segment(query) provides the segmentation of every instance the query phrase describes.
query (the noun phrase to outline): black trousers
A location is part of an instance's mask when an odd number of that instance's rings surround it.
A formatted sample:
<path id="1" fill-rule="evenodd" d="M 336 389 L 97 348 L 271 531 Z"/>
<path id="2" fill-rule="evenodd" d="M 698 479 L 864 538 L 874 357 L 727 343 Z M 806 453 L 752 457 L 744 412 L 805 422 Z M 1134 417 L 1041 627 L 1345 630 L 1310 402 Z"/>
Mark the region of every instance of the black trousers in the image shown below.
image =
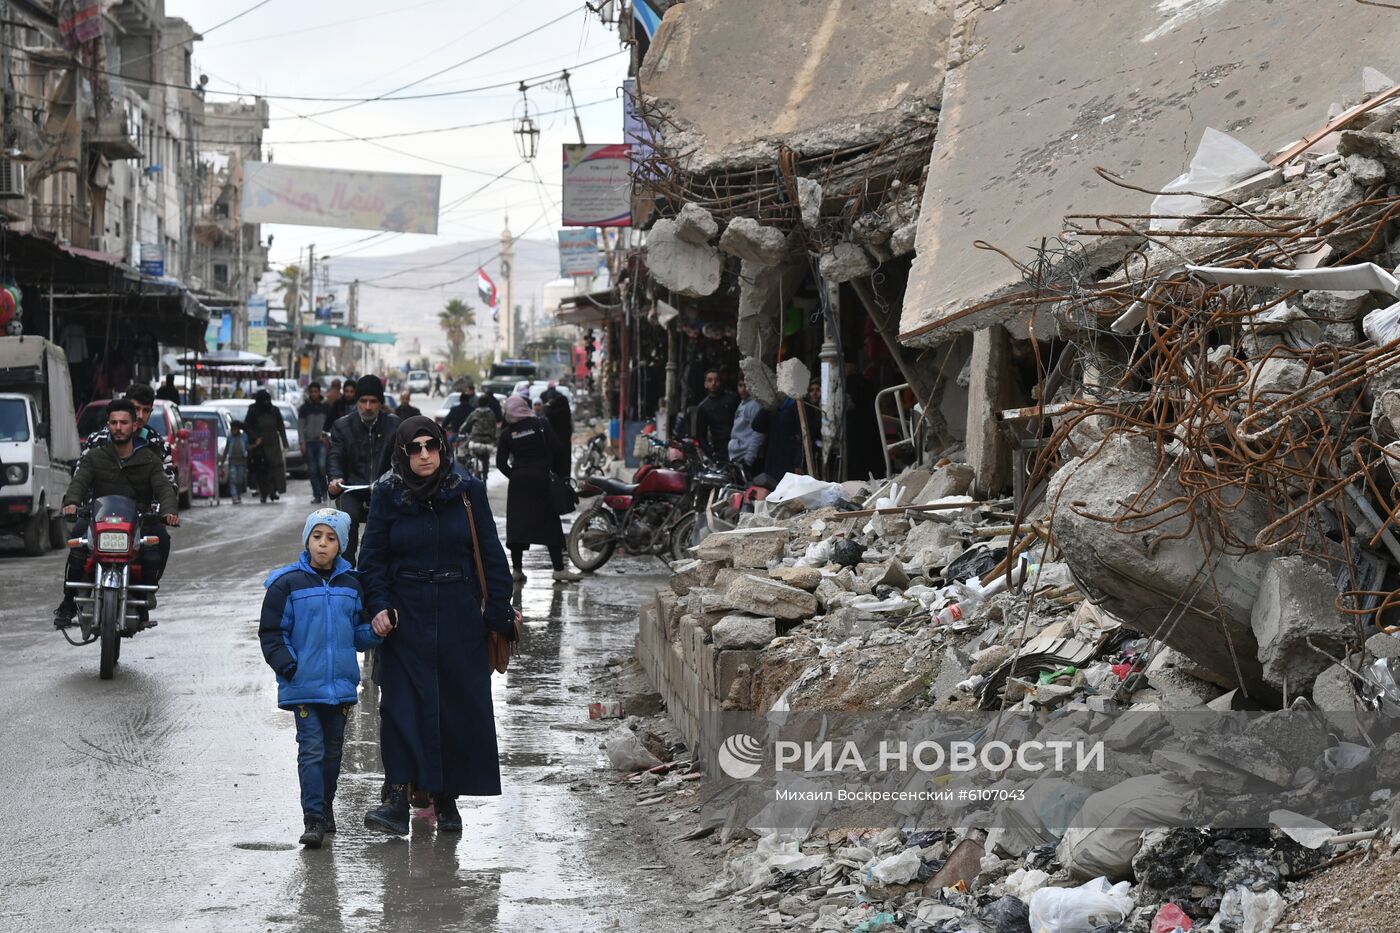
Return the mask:
<path id="1" fill-rule="evenodd" d="M 343 494 L 336 499 L 336 507 L 347 514 L 351 520 L 351 524 L 347 548 L 343 556 L 353 567 L 356 562 L 361 525 L 366 521 L 368 512 L 368 505 L 363 493 L 354 492 Z"/>
<path id="2" fill-rule="evenodd" d="M 549 554 L 554 571 L 560 571 L 564 569 L 562 547 L 558 545 L 547 545 Z M 510 549 L 513 568 L 518 571 L 522 569 L 523 556 L 529 545 L 511 545 Z"/>

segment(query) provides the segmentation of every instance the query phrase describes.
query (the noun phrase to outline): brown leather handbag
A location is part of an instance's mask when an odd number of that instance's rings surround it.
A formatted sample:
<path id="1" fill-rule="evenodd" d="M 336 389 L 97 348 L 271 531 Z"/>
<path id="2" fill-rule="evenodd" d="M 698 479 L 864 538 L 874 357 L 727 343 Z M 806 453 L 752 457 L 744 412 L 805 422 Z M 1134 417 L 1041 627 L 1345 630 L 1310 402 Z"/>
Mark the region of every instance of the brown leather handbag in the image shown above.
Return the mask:
<path id="1" fill-rule="evenodd" d="M 497 673 L 506 673 L 510 659 L 523 639 L 522 615 L 519 610 L 513 610 L 514 639 L 510 640 L 503 635 L 488 628 L 486 635 L 488 656 L 493 670 Z M 479 540 L 474 518 L 474 514 L 468 493 L 464 491 L 462 495 L 471 534 L 475 565 L 482 597 L 481 608 L 484 617 L 487 600 L 487 586 Z"/>

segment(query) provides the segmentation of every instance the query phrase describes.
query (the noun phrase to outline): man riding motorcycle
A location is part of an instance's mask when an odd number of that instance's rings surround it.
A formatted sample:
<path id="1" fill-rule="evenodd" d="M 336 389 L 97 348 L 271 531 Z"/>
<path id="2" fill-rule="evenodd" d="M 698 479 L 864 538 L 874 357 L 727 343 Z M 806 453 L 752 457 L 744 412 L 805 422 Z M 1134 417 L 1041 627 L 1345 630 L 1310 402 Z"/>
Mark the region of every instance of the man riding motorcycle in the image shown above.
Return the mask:
<path id="1" fill-rule="evenodd" d="M 154 446 L 138 435 L 136 407 L 129 398 L 110 402 L 107 408 L 107 441 L 90 447 L 83 456 L 63 500 L 63 515 L 74 516 L 81 504 L 98 497 L 116 495 L 129 497 L 145 508 L 157 501 L 164 525 L 179 525 L 176 491 L 163 470 L 160 457 Z M 141 554 L 142 578 L 145 583 L 158 584 L 165 563 L 157 550 L 143 548 Z M 90 553 L 85 543 L 70 550 L 65 570 L 64 581 L 80 579 Z M 55 628 L 65 628 L 74 624 L 78 612 L 74 597 L 65 589 L 65 596 L 53 615 Z M 84 519 L 75 524 L 73 537 L 85 539 L 88 522 Z"/>
<path id="2" fill-rule="evenodd" d="M 380 378 L 366 374 L 355 383 L 355 410 L 337 420 L 331 430 L 331 445 L 328 472 L 331 479 L 328 485 L 330 495 L 337 498 L 337 507 L 349 515 L 352 521 L 349 544 L 343 556 L 353 564 L 357 553 L 360 527 L 368 515 L 369 489 L 344 494 L 344 487 L 371 484 L 390 468 L 393 440 L 400 423 L 399 417 L 383 411 L 384 389 Z"/>
<path id="3" fill-rule="evenodd" d="M 148 423 L 152 414 L 156 395 L 149 385 L 135 384 L 127 389 L 123 397 L 133 403 L 136 416 L 135 440 L 150 445 L 161 458 L 163 471 L 170 482 L 178 491 L 179 484 L 172 451 L 164 435 L 151 428 Z M 171 546 L 169 534 L 163 526 L 157 526 L 151 531 L 159 540 L 160 568 L 162 572 L 168 560 Z M 84 450 L 110 442 L 110 432 L 105 426 L 86 437 L 83 446 Z M 144 509 L 155 502 L 140 503 Z M 153 593 L 149 600 L 154 607 L 155 598 Z"/>

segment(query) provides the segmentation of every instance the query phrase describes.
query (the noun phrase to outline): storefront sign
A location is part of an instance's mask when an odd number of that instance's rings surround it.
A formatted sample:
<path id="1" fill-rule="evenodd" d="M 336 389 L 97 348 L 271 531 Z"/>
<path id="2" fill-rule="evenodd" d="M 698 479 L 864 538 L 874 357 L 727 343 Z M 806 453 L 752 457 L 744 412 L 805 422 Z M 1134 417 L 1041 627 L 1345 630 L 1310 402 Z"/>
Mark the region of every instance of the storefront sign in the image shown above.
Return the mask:
<path id="1" fill-rule="evenodd" d="M 192 494 L 195 498 L 216 498 L 218 491 L 218 456 L 217 439 L 214 422 L 207 418 L 196 418 L 189 422 L 189 439 L 185 442 L 189 445 Z"/>
<path id="2" fill-rule="evenodd" d="M 629 148 L 626 144 L 596 145 L 564 144 L 563 149 L 563 225 L 575 227 L 631 226 L 631 192 Z"/>
<path id="3" fill-rule="evenodd" d="M 140 270 L 142 274 L 157 277 L 164 277 L 163 247 L 158 244 L 141 243 L 140 248 Z"/>
<path id="4" fill-rule="evenodd" d="M 244 167 L 245 181 L 241 205 L 244 223 L 277 223 L 432 234 L 437 234 L 441 176 L 431 175 L 350 171 L 249 161 Z"/>
<path id="5" fill-rule="evenodd" d="M 596 274 L 598 266 L 598 232 L 596 228 L 579 228 L 558 231 L 558 237 L 561 277 L 582 276 L 591 276 Z"/>

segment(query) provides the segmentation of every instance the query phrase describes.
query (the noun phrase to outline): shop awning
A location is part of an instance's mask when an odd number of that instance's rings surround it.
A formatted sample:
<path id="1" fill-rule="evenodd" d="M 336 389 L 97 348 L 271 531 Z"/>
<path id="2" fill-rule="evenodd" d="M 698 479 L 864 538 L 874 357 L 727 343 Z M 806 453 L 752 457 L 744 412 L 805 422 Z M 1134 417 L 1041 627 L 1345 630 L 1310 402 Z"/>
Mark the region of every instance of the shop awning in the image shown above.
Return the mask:
<path id="1" fill-rule="evenodd" d="M 321 324 L 304 325 L 300 328 L 303 335 L 317 335 L 335 337 L 366 343 L 377 344 L 396 344 L 396 334 L 392 333 L 359 331 L 352 330 L 348 328 Z"/>
<path id="2" fill-rule="evenodd" d="M 555 318 L 558 324 L 592 327 L 620 318 L 622 310 L 616 291 L 609 290 L 581 295 L 569 296 L 561 300 Z"/>

